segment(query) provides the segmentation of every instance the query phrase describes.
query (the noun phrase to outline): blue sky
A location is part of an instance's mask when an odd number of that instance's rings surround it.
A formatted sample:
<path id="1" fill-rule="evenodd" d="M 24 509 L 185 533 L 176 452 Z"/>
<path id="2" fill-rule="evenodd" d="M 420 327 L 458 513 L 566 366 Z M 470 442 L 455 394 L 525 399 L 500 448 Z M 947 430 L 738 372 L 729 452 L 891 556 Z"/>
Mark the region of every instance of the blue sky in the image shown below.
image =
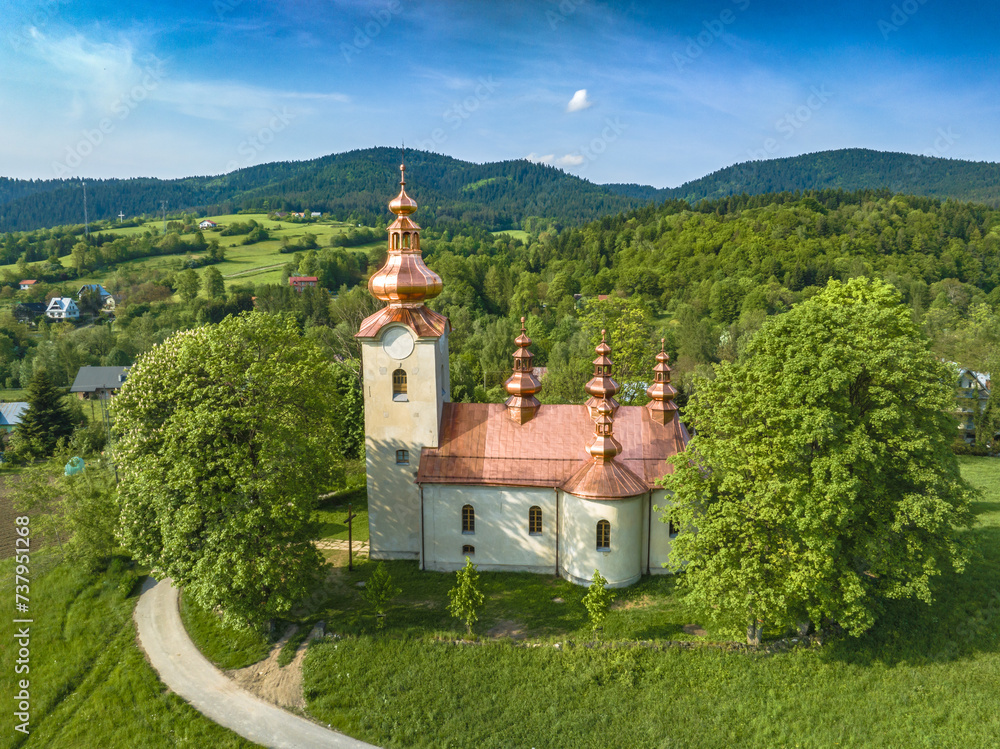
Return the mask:
<path id="1" fill-rule="evenodd" d="M 181 176 L 221 173 L 260 162 L 305 159 L 357 148 L 401 143 L 477 162 L 530 157 L 597 182 L 636 182 L 669 188 L 734 163 L 848 146 L 1000 162 L 1000 11 L 995 4 L 922 0 L 820 3 L 713 0 L 706 2 L 599 2 L 592 0 L 423 1 L 189 0 L 143 4 L 104 0 L 0 0 L 4 20 L 0 41 L 0 175 L 19 178 Z"/>

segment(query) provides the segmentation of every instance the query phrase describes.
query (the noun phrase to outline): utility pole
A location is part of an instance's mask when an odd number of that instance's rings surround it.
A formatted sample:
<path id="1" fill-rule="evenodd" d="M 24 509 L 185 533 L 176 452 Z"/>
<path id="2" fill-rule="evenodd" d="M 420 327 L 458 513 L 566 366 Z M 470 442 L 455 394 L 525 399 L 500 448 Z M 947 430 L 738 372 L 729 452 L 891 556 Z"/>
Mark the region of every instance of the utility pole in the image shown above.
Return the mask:
<path id="1" fill-rule="evenodd" d="M 80 181 L 82 182 L 83 192 L 84 210 L 85 218 L 85 235 L 89 236 L 89 223 L 87 205 L 86 185 L 85 181 Z"/>
<path id="2" fill-rule="evenodd" d="M 163 235 L 165 236 L 167 229 L 166 213 L 166 209 L 168 205 L 168 201 L 162 200 L 161 199 L 160 203 L 163 219 Z"/>

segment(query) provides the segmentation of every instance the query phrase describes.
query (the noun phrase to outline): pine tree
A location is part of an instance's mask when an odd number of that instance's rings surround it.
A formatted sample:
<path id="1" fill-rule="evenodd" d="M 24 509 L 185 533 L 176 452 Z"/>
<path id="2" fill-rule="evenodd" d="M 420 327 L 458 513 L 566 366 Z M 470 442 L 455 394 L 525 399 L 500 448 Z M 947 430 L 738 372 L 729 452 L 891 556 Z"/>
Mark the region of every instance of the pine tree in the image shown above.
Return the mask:
<path id="1" fill-rule="evenodd" d="M 52 454 L 59 440 L 72 434 L 73 428 L 71 416 L 62 402 L 62 394 L 43 367 L 34 372 L 28 385 L 28 399 L 29 407 L 18 428 L 20 441 L 25 445 L 27 453 L 45 456 Z"/>
<path id="2" fill-rule="evenodd" d="M 380 629 L 384 628 L 386 620 L 386 611 L 392 600 L 402 592 L 400 588 L 394 585 L 391 576 L 384 563 L 380 561 L 372 574 L 367 581 L 363 591 L 362 596 L 376 615 L 376 627 Z"/>

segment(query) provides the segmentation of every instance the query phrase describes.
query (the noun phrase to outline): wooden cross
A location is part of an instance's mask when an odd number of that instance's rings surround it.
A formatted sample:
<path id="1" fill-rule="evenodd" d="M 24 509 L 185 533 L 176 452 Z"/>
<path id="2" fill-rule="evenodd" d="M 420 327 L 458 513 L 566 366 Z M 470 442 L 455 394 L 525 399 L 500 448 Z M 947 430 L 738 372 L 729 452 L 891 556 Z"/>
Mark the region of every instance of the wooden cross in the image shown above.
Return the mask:
<path id="1" fill-rule="evenodd" d="M 121 223 L 124 217 L 124 215 L 122 211 L 121 210 L 118 216 L 120 220 L 120 224 Z"/>

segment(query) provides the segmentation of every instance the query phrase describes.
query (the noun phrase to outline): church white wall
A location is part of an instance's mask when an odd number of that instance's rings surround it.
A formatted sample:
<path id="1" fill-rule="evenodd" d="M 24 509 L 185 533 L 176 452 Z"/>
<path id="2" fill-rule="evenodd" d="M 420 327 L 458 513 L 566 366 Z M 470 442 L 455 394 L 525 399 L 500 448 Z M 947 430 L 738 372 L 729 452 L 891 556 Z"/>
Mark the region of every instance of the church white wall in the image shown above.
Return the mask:
<path id="1" fill-rule="evenodd" d="M 665 567 L 671 548 L 671 541 L 668 524 L 660 520 L 665 516 L 663 511 L 658 512 L 654 511 L 652 517 L 650 540 L 650 553 L 649 570 L 650 574 L 670 574 L 674 571 L 669 567 Z M 661 489 L 653 492 L 653 505 L 662 508 L 669 506 L 670 500 L 667 492 Z"/>
<path id="2" fill-rule="evenodd" d="M 446 335 L 439 338 L 415 339 L 413 350 L 405 359 L 392 359 L 382 348 L 381 336 L 375 341 L 362 341 L 362 357 L 364 384 L 366 445 L 366 467 L 368 483 L 369 525 L 371 557 L 377 559 L 418 559 L 420 551 L 420 493 L 415 481 L 422 447 L 438 447 L 439 429 L 443 401 L 449 398 Z M 393 401 L 392 374 L 398 368 L 407 373 L 407 402 Z M 409 465 L 397 465 L 396 450 L 407 450 Z M 381 331 L 382 335 L 393 328 L 402 326 L 388 326 Z"/>
<path id="3" fill-rule="evenodd" d="M 556 574 L 556 493 L 554 489 L 428 484 L 424 486 L 424 569 L 451 572 L 464 566 L 463 544 L 475 546 L 475 553 L 469 558 L 482 570 L 525 571 Z M 542 535 L 529 535 L 529 508 L 536 505 L 542 510 Z M 462 534 L 462 506 L 471 505 L 475 512 L 475 534 Z"/>
<path id="4" fill-rule="evenodd" d="M 578 585 L 590 585 L 595 568 L 608 580 L 608 587 L 624 587 L 637 582 L 645 568 L 645 560 L 643 539 L 648 518 L 645 511 L 648 495 L 619 500 L 592 500 L 562 493 L 561 508 L 560 574 Z M 596 547 L 597 523 L 602 519 L 611 522 L 610 552 L 598 551 Z"/>

